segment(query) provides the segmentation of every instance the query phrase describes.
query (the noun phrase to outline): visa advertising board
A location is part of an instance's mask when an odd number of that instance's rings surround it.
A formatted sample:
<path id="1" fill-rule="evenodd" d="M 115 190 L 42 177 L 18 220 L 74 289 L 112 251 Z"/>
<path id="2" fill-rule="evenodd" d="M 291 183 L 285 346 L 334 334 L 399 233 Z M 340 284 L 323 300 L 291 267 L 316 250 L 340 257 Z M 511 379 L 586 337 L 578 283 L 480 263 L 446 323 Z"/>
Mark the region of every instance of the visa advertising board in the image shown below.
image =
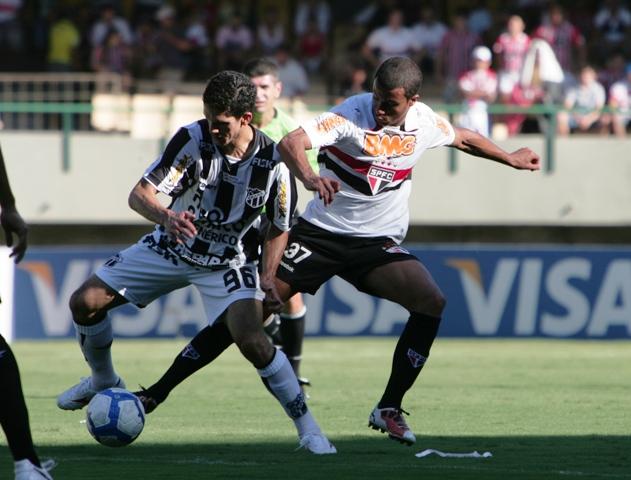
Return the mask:
<path id="1" fill-rule="evenodd" d="M 520 247 L 504 245 L 407 245 L 408 249 L 426 265 L 448 299 L 439 335 L 447 337 L 497 337 L 606 338 L 631 338 L 631 248 L 587 247 Z M 74 248 L 31 248 L 25 258 L 13 271 L 12 285 L 7 285 L 6 269 L 13 265 L 9 262 L 3 262 L 3 331 L 16 339 L 59 338 L 75 337 L 68 302 L 71 293 L 101 264 L 117 252 L 116 248 Z M 307 334 L 319 336 L 399 335 L 409 314 L 400 306 L 357 292 L 349 283 L 334 277 L 313 296 L 307 296 Z M 142 309 L 127 305 L 112 311 L 113 328 L 117 337 L 158 337 L 191 336 L 206 325 L 204 309 L 198 292 L 190 287 L 168 294 Z"/>

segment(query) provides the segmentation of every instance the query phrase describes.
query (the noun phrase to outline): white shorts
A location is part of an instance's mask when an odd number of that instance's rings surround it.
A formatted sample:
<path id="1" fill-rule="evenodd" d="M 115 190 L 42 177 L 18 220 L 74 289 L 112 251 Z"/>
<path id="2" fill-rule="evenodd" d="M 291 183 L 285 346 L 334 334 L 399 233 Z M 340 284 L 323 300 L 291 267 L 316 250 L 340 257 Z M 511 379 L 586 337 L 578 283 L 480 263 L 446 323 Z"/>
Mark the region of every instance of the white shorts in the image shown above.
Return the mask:
<path id="1" fill-rule="evenodd" d="M 100 279 L 130 302 L 142 308 L 157 298 L 174 290 L 191 285 L 195 286 L 201 295 L 210 325 L 235 301 L 243 299 L 254 299 L 262 301 L 265 296 L 260 287 L 259 275 L 255 263 L 249 263 L 238 268 L 229 268 L 221 270 L 214 270 L 188 265 L 176 257 L 166 258 L 153 251 L 143 244 L 137 243 L 108 259 L 95 273 Z"/>

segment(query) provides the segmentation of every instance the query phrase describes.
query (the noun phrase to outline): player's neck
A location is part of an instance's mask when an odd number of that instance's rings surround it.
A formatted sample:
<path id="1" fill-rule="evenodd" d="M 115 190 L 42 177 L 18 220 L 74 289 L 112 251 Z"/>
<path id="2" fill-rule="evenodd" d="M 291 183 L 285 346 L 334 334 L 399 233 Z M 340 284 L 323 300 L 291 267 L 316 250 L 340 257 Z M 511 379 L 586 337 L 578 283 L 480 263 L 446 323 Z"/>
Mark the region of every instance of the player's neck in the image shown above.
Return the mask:
<path id="1" fill-rule="evenodd" d="M 243 158 L 249 150 L 254 139 L 254 131 L 250 124 L 246 127 L 242 128 L 239 134 L 234 141 L 229 144 L 222 147 L 221 150 L 224 155 L 228 155 L 235 158 Z"/>
<path id="2" fill-rule="evenodd" d="M 260 129 L 264 128 L 271 123 L 276 115 L 276 109 L 273 107 L 267 111 L 259 113 L 257 112 L 254 116 L 253 120 L 253 124 L 256 128 Z"/>

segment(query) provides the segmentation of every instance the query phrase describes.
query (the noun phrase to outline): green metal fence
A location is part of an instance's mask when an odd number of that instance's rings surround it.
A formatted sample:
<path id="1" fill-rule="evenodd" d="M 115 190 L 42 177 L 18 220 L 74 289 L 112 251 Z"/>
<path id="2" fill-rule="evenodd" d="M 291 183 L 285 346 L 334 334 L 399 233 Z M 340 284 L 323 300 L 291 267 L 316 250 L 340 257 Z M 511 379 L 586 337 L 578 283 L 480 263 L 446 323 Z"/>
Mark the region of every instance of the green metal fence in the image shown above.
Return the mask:
<path id="1" fill-rule="evenodd" d="M 78 114 L 91 114 L 94 109 L 92 103 L 55 103 L 33 102 L 0 102 L 0 115 L 17 113 L 48 114 L 56 114 L 61 116 L 61 130 L 63 135 L 62 144 L 62 167 L 64 171 L 68 171 L 71 165 L 70 148 L 70 138 L 74 130 L 73 117 Z M 546 118 L 546 127 L 543 133 L 545 137 L 545 151 L 543 159 L 543 172 L 550 173 L 554 171 L 555 159 L 556 117 L 561 108 L 553 105 L 536 105 L 529 107 L 510 106 L 497 104 L 489 106 L 488 112 L 495 115 L 516 114 L 524 114 Z M 454 116 L 462 111 L 462 104 L 431 104 L 432 108 L 436 111 L 448 113 L 449 119 L 453 122 Z M 450 149 L 448 164 L 449 171 L 453 173 L 457 172 L 457 149 Z M 330 106 L 326 105 L 309 105 L 309 111 L 326 111 Z M 160 111 L 168 115 L 173 110 L 169 107 Z M 163 146 L 167 138 L 161 138 L 160 142 Z"/>

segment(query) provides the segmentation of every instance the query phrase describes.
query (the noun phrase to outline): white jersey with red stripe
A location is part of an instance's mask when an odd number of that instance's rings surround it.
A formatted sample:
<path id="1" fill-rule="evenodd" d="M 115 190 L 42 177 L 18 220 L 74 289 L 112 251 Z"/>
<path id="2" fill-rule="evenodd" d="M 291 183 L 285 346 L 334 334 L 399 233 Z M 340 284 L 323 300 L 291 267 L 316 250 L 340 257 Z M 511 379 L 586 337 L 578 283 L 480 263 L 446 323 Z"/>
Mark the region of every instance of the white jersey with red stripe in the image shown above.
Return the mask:
<path id="1" fill-rule="evenodd" d="M 381 128 L 377 126 L 372 109 L 372 93 L 351 97 L 331 110 L 302 125 L 314 148 L 321 148 L 318 158 L 321 176 L 340 180 L 341 188 L 330 205 L 325 206 L 317 195 L 309 202 L 302 217 L 309 222 L 330 232 L 357 237 L 387 236 L 399 243 L 403 241 L 408 228 L 409 216 L 408 200 L 411 188 L 411 173 L 424 151 L 430 148 L 452 144 L 455 136 L 454 129 L 448 121 L 438 115 L 427 105 L 417 102 L 410 108 L 402 127 L 388 126 Z"/>

